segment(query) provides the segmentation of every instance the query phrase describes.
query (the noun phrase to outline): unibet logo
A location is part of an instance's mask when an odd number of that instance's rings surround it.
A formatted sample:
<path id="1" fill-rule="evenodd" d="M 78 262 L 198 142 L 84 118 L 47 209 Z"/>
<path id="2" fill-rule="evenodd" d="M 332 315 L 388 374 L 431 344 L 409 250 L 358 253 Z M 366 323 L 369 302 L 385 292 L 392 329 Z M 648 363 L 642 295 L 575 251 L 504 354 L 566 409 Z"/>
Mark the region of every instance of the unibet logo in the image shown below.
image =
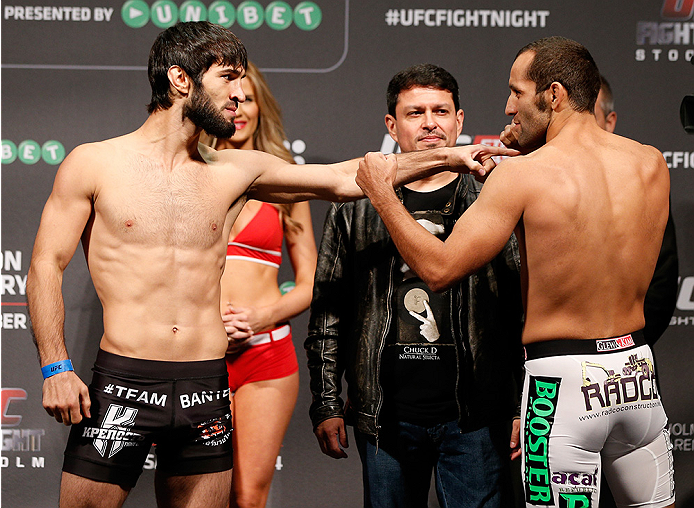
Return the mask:
<path id="1" fill-rule="evenodd" d="M 264 8 L 260 3 L 254 0 L 243 1 L 235 8 L 231 2 L 224 0 L 217 0 L 207 6 L 199 0 L 187 0 L 179 6 L 172 0 L 156 0 L 151 6 L 143 0 L 128 0 L 122 6 L 121 15 L 125 24 L 132 28 L 141 28 L 151 21 L 155 26 L 164 29 L 172 26 L 178 22 L 208 21 L 228 28 L 235 23 L 246 30 L 255 30 L 265 23 L 274 30 L 284 30 L 294 23 L 300 30 L 309 31 L 316 29 L 322 23 L 322 11 L 316 3 L 309 1 L 301 2 L 293 8 L 287 2 L 279 0 L 273 1 Z"/>
<path id="2" fill-rule="evenodd" d="M 65 149 L 61 143 L 54 140 L 46 141 L 42 146 L 33 140 L 26 140 L 21 142 L 18 146 L 9 140 L 2 140 L 2 164 L 9 164 L 18 159 L 25 164 L 30 165 L 36 164 L 41 158 L 46 163 L 52 165 L 57 165 L 61 163 L 65 157 Z"/>

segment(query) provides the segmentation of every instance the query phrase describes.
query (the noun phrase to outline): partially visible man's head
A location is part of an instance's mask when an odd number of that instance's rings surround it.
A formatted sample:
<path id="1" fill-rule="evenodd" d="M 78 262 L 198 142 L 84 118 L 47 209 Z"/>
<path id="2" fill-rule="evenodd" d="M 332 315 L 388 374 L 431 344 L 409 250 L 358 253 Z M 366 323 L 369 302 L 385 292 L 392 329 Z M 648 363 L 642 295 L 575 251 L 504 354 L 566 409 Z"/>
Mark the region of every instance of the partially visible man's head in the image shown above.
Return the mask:
<path id="1" fill-rule="evenodd" d="M 402 152 L 408 152 L 446 146 L 455 146 L 457 138 L 462 130 L 463 120 L 463 111 L 459 108 L 458 85 L 454 77 L 443 68 L 430 64 L 420 64 L 401 71 L 392 78 L 388 86 L 387 95 L 388 113 L 385 118 L 385 122 L 391 136 L 399 145 Z"/>
<path id="2" fill-rule="evenodd" d="M 599 126 L 605 130 L 612 133 L 615 130 L 617 118 L 617 114 L 614 110 L 614 97 L 609 82 L 601 74 L 601 88 L 596 101 L 594 110 L 596 120 Z"/>
<path id="3" fill-rule="evenodd" d="M 179 66 L 189 76 L 196 88 L 202 87 L 202 79 L 205 72 L 214 64 L 243 68 L 247 65 L 246 49 L 239 39 L 229 30 L 221 26 L 206 21 L 178 23 L 160 33 L 151 48 L 148 67 L 148 75 L 152 91 L 152 99 L 147 108 L 149 113 L 170 108 L 173 104 L 171 94 L 168 72 L 172 66 Z"/>
<path id="4" fill-rule="evenodd" d="M 535 55 L 526 71 L 527 78 L 535 83 L 536 93 L 541 93 L 548 89 L 553 82 L 558 82 L 565 88 L 572 108 L 578 112 L 592 111 L 600 88 L 600 76 L 597 66 L 588 50 L 582 45 L 572 40 L 556 36 L 537 40 L 523 47 L 516 56 L 516 60 L 522 53 L 531 52 Z"/>

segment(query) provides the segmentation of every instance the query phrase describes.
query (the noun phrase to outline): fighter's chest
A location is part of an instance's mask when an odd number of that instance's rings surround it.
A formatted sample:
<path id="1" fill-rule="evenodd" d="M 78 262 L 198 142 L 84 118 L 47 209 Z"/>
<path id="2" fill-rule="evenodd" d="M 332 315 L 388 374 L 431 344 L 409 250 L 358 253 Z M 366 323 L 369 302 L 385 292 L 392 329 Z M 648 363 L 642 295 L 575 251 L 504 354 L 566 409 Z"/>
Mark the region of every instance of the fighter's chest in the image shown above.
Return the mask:
<path id="1" fill-rule="evenodd" d="M 116 237 L 122 237 L 124 241 L 153 244 L 162 244 L 179 246 L 206 247 L 219 241 L 230 204 L 220 182 L 211 172 L 193 166 L 175 171 L 164 171 L 157 168 L 129 168 L 117 175 L 107 175 L 94 200 L 95 218 Z"/>

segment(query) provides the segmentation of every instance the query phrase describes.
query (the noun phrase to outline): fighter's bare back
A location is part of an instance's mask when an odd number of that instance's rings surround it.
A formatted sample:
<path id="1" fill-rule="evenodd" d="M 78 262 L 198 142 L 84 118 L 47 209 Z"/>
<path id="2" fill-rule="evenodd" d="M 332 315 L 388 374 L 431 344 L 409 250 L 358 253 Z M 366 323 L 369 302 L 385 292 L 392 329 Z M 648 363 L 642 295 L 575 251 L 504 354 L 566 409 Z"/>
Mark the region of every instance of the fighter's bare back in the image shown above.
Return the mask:
<path id="1" fill-rule="evenodd" d="M 510 167 L 502 165 L 496 170 L 510 173 L 509 184 L 514 187 L 513 192 L 524 194 L 525 207 L 516 234 L 524 253 L 522 272 L 526 310 L 524 343 L 561 338 L 609 337 L 643 328 L 643 301 L 656 263 L 668 210 L 669 179 L 664 161 L 657 150 L 622 137 L 607 133 L 591 124 L 576 130 L 567 127 L 557 137 L 530 155 L 507 162 Z"/>

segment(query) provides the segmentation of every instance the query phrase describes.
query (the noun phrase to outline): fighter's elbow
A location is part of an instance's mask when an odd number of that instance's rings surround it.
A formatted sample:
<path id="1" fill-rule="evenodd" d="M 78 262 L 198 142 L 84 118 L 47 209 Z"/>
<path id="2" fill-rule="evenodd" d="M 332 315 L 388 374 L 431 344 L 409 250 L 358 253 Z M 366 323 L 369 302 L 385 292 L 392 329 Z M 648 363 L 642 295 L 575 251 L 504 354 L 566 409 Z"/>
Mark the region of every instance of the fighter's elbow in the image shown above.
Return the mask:
<path id="1" fill-rule="evenodd" d="M 421 278 L 432 291 L 439 293 L 443 292 L 452 287 L 456 282 L 455 278 L 451 276 L 451 271 L 439 265 L 428 270 L 424 274 L 420 275 Z"/>

